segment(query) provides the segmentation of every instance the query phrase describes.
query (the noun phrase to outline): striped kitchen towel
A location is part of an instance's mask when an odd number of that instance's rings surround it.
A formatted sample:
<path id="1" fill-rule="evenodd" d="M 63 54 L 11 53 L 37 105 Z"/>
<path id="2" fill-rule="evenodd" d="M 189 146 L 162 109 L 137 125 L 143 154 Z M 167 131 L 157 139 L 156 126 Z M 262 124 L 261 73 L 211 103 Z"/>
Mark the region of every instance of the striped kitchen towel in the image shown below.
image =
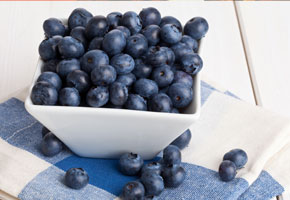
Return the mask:
<path id="1" fill-rule="evenodd" d="M 228 91 L 220 91 L 202 81 L 202 107 L 200 119 L 190 127 L 192 134 L 192 140 L 188 147 L 182 151 L 183 165 L 187 172 L 186 179 L 182 185 L 176 189 L 165 189 L 160 196 L 153 198 L 175 200 L 183 199 L 210 200 L 265 200 L 290 190 L 290 123 L 287 119 L 258 107 L 247 104 L 240 100 Z M 118 165 L 118 160 L 82 158 L 75 155 L 67 149 L 53 157 L 44 157 L 40 151 L 42 125 L 26 112 L 23 102 L 13 98 L 0 105 L 0 189 L 23 200 L 97 200 L 116 199 L 125 183 L 137 178 L 122 175 L 117 169 Z M 217 170 L 225 152 L 235 148 L 240 148 L 246 150 L 249 160 L 245 167 L 238 171 L 237 178 L 229 182 L 222 182 L 219 178 Z M 67 187 L 63 184 L 64 172 L 72 167 L 82 167 L 88 172 L 90 179 L 90 184 L 80 190 L 74 190 Z"/>

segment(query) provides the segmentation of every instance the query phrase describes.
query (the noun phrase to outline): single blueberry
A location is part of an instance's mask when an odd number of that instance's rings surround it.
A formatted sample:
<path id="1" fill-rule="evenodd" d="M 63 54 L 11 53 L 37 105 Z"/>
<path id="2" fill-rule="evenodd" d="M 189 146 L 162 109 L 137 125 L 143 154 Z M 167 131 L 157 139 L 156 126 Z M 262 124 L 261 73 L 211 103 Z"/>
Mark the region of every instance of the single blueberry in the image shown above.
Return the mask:
<path id="1" fill-rule="evenodd" d="M 89 89 L 90 85 L 90 79 L 87 73 L 81 70 L 74 70 L 67 75 L 66 80 L 66 86 L 71 87 L 72 87 L 76 88 L 79 92 L 80 93 L 84 93 Z"/>
<path id="2" fill-rule="evenodd" d="M 148 173 L 155 173 L 159 175 L 161 175 L 162 169 L 162 165 L 160 163 L 156 162 L 151 162 L 146 164 L 142 167 L 141 173 L 143 174 L 146 173 L 150 172 Z"/>
<path id="3" fill-rule="evenodd" d="M 154 80 L 160 88 L 168 86 L 171 84 L 174 78 L 174 74 L 171 69 L 170 66 L 166 65 L 161 66 L 156 68 L 155 67 L 152 73 L 152 80 Z"/>
<path id="4" fill-rule="evenodd" d="M 121 75 L 130 73 L 134 68 L 135 64 L 134 60 L 130 55 L 126 54 L 117 54 L 111 58 L 110 63 L 116 70 L 117 74 Z"/>
<path id="5" fill-rule="evenodd" d="M 79 106 L 80 104 L 81 98 L 77 89 L 75 88 L 66 87 L 66 88 L 61 89 L 59 93 L 59 101 L 60 105 L 65 106 Z"/>
<path id="6" fill-rule="evenodd" d="M 174 140 L 171 144 L 171 145 L 175 145 L 176 146 L 180 149 L 182 150 L 183 149 L 187 146 L 188 146 L 189 143 L 191 139 L 191 132 L 188 128 L 187 130 Z"/>
<path id="7" fill-rule="evenodd" d="M 98 50 L 102 49 L 102 47 L 103 37 L 95 37 L 95 38 L 91 40 L 88 47 L 88 51 L 93 50 L 100 49 Z"/>
<path id="8" fill-rule="evenodd" d="M 192 38 L 196 40 L 200 40 L 201 38 L 205 36 L 205 35 L 208 31 L 209 27 L 208 23 L 204 18 L 200 17 L 197 17 L 193 18 L 186 23 L 184 29 L 184 34 L 187 35 L 191 36 Z"/>
<path id="9" fill-rule="evenodd" d="M 182 70 L 191 75 L 195 75 L 196 74 L 201 70 L 203 66 L 203 62 L 201 58 L 198 54 L 194 53 L 190 53 L 192 54 L 187 54 L 182 56 L 180 62 L 182 69 Z"/>
<path id="10" fill-rule="evenodd" d="M 62 39 L 62 37 L 60 36 L 54 36 L 54 37 L 47 39 L 43 40 L 40 44 L 38 49 L 39 53 L 40 56 L 42 60 L 46 61 L 59 58 L 58 57 L 59 55 L 58 47 L 57 49 L 59 43 Z"/>
<path id="11" fill-rule="evenodd" d="M 38 82 L 42 81 L 50 83 L 58 92 L 60 90 L 62 86 L 62 82 L 60 78 L 57 73 L 51 72 L 44 72 L 38 77 L 37 82 Z"/>
<path id="12" fill-rule="evenodd" d="M 183 108 L 189 105 L 191 102 L 193 98 L 193 94 L 192 89 L 186 86 L 185 84 L 181 83 L 174 83 L 169 87 L 168 94 L 172 101 L 174 107 L 179 108 Z"/>
<path id="13" fill-rule="evenodd" d="M 171 51 L 173 50 L 167 47 L 161 47 L 162 49 L 166 51 L 167 57 L 166 64 L 170 66 L 174 65 L 175 59 L 175 55 L 173 51 Z"/>
<path id="14" fill-rule="evenodd" d="M 51 71 L 52 72 L 56 72 L 56 69 L 59 62 L 59 59 L 53 59 L 48 61 L 47 61 L 43 63 L 41 70 L 41 72 Z"/>
<path id="15" fill-rule="evenodd" d="M 65 184 L 69 187 L 75 189 L 80 189 L 86 186 L 89 182 L 89 177 L 87 173 L 84 169 L 80 168 L 71 168 L 66 172 L 65 176 L 64 181 L 65 179 Z"/>
<path id="16" fill-rule="evenodd" d="M 120 157 L 119 164 L 120 171 L 125 175 L 132 176 L 134 176 L 138 174 L 142 167 L 144 162 L 143 163 L 143 159 L 140 156 L 140 155 L 132 153 L 125 153 Z"/>
<path id="17" fill-rule="evenodd" d="M 75 70 L 80 70 L 80 61 L 77 59 L 73 58 L 71 59 L 67 59 L 61 60 L 58 64 L 56 68 L 56 71 L 60 77 L 64 80 L 65 80 L 67 75 L 71 72 Z"/>
<path id="18" fill-rule="evenodd" d="M 113 30 L 112 30 L 104 36 L 103 42 L 102 43 L 102 47 L 103 49 L 108 55 L 113 56 L 122 52 L 124 49 L 126 45 L 126 40 L 125 36 L 122 31 L 115 29 Z"/>
<path id="19" fill-rule="evenodd" d="M 172 145 L 168 145 L 163 151 L 163 160 L 165 165 L 172 165 L 177 164 L 178 166 L 181 162 L 181 154 L 180 149 L 176 146 Z"/>
<path id="20" fill-rule="evenodd" d="M 120 75 L 117 77 L 116 82 L 118 82 L 123 83 L 126 87 L 130 88 L 136 80 L 136 76 L 132 73 L 127 73 L 129 74 Z"/>
<path id="21" fill-rule="evenodd" d="M 43 125 L 42 132 L 42 137 L 44 137 L 47 133 L 52 132 L 44 126 Z"/>
<path id="22" fill-rule="evenodd" d="M 178 165 L 169 165 L 164 168 L 162 172 L 162 176 L 164 179 L 165 186 L 169 188 L 177 188 L 178 186 L 182 184 L 186 177 L 186 173 L 183 167 Z"/>
<path id="23" fill-rule="evenodd" d="M 116 76 L 117 76 L 115 68 L 110 65 L 102 65 L 97 67 L 96 67 L 92 70 L 91 75 L 91 80 L 94 85 L 103 86 L 104 86 L 108 85 L 112 83 L 116 80 Z"/>
<path id="24" fill-rule="evenodd" d="M 135 34 L 139 32 L 142 28 L 141 20 L 139 16 L 134 12 L 132 11 L 127 11 L 129 12 L 124 13 L 121 19 L 121 25 L 126 27 L 130 30 L 131 34 Z"/>
<path id="25" fill-rule="evenodd" d="M 92 88 L 90 89 L 87 94 L 86 99 L 87 104 L 92 107 L 101 107 L 103 106 L 108 102 L 109 98 L 109 91 L 107 87 L 101 86 L 96 86 L 98 87 Z"/>
<path id="26" fill-rule="evenodd" d="M 158 92 L 158 86 L 155 81 L 148 79 L 142 78 L 138 80 L 137 80 L 134 85 L 135 92 L 143 97 L 149 98 L 155 94 L 159 93 Z"/>
<path id="27" fill-rule="evenodd" d="M 62 151 L 63 148 L 62 143 L 53 133 L 49 132 L 43 138 L 41 144 L 41 152 L 46 156 L 50 157 L 54 156 Z"/>
<path id="28" fill-rule="evenodd" d="M 89 73 L 95 68 L 101 66 L 110 64 L 109 63 L 109 58 L 107 54 L 104 51 L 100 50 L 91 50 L 87 52 L 86 52 L 80 60 L 81 68 L 83 70 L 88 73 Z"/>
<path id="29" fill-rule="evenodd" d="M 228 152 L 224 155 L 223 160 L 229 160 L 233 162 L 234 162 L 234 165 L 235 163 L 237 169 L 240 169 L 247 163 L 248 159 L 246 152 L 241 149 L 234 149 Z"/>
<path id="30" fill-rule="evenodd" d="M 161 21 L 161 15 L 159 11 L 156 8 L 150 7 L 146 8 L 143 8 L 141 12 L 139 14 L 140 17 L 142 22 L 143 27 L 145 27 L 149 25 L 159 25 Z"/>
<path id="31" fill-rule="evenodd" d="M 58 49 L 63 58 L 77 58 L 81 57 L 84 53 L 85 52 L 83 44 L 79 41 L 70 36 L 65 36 L 58 44 Z"/>
<path id="32" fill-rule="evenodd" d="M 158 44 L 160 40 L 160 32 L 161 30 L 159 26 L 155 25 L 148 25 L 150 26 L 146 26 L 141 32 L 145 37 L 147 39 L 149 47 L 150 46 L 154 46 Z"/>
<path id="33" fill-rule="evenodd" d="M 107 19 L 109 27 L 109 30 L 115 29 L 118 25 L 119 26 L 121 18 L 122 18 L 122 14 L 119 12 L 111 12 L 113 13 L 109 13 L 107 16 Z"/>
<path id="34" fill-rule="evenodd" d="M 111 84 L 110 89 L 110 101 L 112 104 L 121 106 L 124 105 L 127 100 L 128 96 L 128 88 L 123 83 L 117 82 L 115 82 Z"/>
<path id="35" fill-rule="evenodd" d="M 57 35 L 64 36 L 65 34 L 65 27 L 62 22 L 58 19 L 54 18 L 50 18 L 46 20 L 45 20 L 43 24 L 43 28 L 45 33 L 45 36 L 49 38 L 54 36 Z"/>
<path id="36" fill-rule="evenodd" d="M 144 200 L 145 190 L 143 184 L 138 181 L 133 181 L 129 182 L 124 186 L 122 190 L 121 197 L 124 200 Z"/>
<path id="37" fill-rule="evenodd" d="M 166 50 L 162 47 L 156 46 L 150 46 L 146 54 L 146 62 L 150 64 L 154 67 L 160 66 L 166 64 L 168 58 Z"/>
<path id="38" fill-rule="evenodd" d="M 151 74 L 152 70 L 152 66 L 146 63 L 144 63 L 142 59 L 135 59 L 135 66 L 133 71 L 131 72 L 138 78 L 148 78 Z"/>
<path id="39" fill-rule="evenodd" d="M 84 27 L 80 26 L 73 28 L 70 33 L 70 36 L 74 38 L 82 43 L 85 49 L 87 48 L 88 44 L 88 39 L 86 38 L 85 29 Z"/>
<path id="40" fill-rule="evenodd" d="M 174 17 L 170 16 L 166 16 L 162 18 L 159 26 L 162 28 L 164 25 L 168 24 L 172 24 L 176 25 L 176 28 L 177 26 L 179 30 L 182 30 L 182 25 L 179 20 Z"/>
<path id="41" fill-rule="evenodd" d="M 56 88 L 50 84 L 51 83 L 40 81 L 42 82 L 37 82 L 33 87 L 31 93 L 31 101 L 36 105 L 54 105 L 57 103 L 58 95 Z"/>
<path id="42" fill-rule="evenodd" d="M 172 102 L 170 98 L 164 93 L 159 93 L 159 94 L 152 95 L 154 96 L 149 100 L 149 106 L 151 111 L 162 112 L 166 112 L 170 113 L 172 109 Z"/>
<path id="43" fill-rule="evenodd" d="M 196 40 L 191 37 L 187 35 L 183 35 L 181 40 L 180 42 L 185 44 L 192 48 L 195 53 L 198 51 L 198 44 L 197 40 Z"/>
<path id="44" fill-rule="evenodd" d="M 125 51 L 134 58 L 138 58 L 145 54 L 148 48 L 148 43 L 146 38 L 141 34 L 137 34 L 130 36 L 127 40 L 127 45 Z"/>
<path id="45" fill-rule="evenodd" d="M 141 110 L 146 111 L 147 109 L 147 103 L 145 99 L 139 95 L 135 94 L 129 94 L 128 98 L 125 104 L 125 106 L 127 109 L 134 110 Z"/>
<path id="46" fill-rule="evenodd" d="M 232 161 L 228 160 L 224 160 L 224 162 L 223 160 L 219 167 L 219 175 L 222 181 L 228 182 L 229 181 L 233 180 L 235 177 L 237 172 L 236 171 L 236 166 Z"/>
<path id="47" fill-rule="evenodd" d="M 161 193 L 164 189 L 164 181 L 162 177 L 156 173 L 155 173 L 151 171 L 146 171 L 148 172 L 143 173 L 141 177 L 141 181 L 145 187 L 146 195 L 152 195 L 157 196 L 161 194 Z"/>
<path id="48" fill-rule="evenodd" d="M 171 48 L 175 55 L 175 60 L 178 62 L 180 62 L 182 57 L 183 56 L 187 54 L 189 54 L 194 53 L 192 48 L 187 45 L 184 43 L 179 42 L 179 43 L 176 44 L 171 47 Z"/>
<path id="49" fill-rule="evenodd" d="M 191 88 L 193 85 L 193 81 L 192 76 L 183 71 L 177 70 L 174 74 L 173 84 L 174 83 L 181 83 Z"/>
<path id="50" fill-rule="evenodd" d="M 162 41 L 171 45 L 178 43 L 181 40 L 182 36 L 182 31 L 178 29 L 178 27 L 176 25 L 172 24 L 165 24 L 161 29 L 160 34 Z"/>
<path id="51" fill-rule="evenodd" d="M 171 113 L 174 113 L 179 114 L 180 113 L 178 109 L 173 107 L 171 111 Z M 176 146 L 177 146 L 177 145 L 176 144 Z"/>
<path id="52" fill-rule="evenodd" d="M 116 27 L 116 29 L 121 31 L 124 35 L 126 39 L 130 36 L 131 36 L 131 32 L 130 31 L 127 27 L 123 26 L 120 26 Z"/>
<path id="53" fill-rule="evenodd" d="M 100 16 L 95 16 L 91 18 L 88 22 L 86 28 L 85 26 L 85 30 L 87 38 L 91 40 L 92 39 L 95 37 L 103 37 L 107 32 L 109 28 L 108 22 L 106 18 L 106 17 L 99 15 Z"/>
<path id="54" fill-rule="evenodd" d="M 72 29 L 78 26 L 86 27 L 86 26 L 88 22 L 93 16 L 92 14 L 85 9 L 83 8 L 77 8 L 73 10 L 68 19 L 68 24 L 70 29 Z"/>

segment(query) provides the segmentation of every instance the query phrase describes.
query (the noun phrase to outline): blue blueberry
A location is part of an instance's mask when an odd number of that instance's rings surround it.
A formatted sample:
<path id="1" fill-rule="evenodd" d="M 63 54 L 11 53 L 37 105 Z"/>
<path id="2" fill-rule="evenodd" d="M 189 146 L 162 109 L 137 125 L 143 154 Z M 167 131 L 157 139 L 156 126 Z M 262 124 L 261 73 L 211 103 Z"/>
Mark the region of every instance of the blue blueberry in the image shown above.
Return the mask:
<path id="1" fill-rule="evenodd" d="M 80 93 L 85 93 L 90 87 L 90 79 L 87 73 L 81 70 L 74 70 L 67 75 L 66 80 L 66 86 L 71 87 L 72 87 L 76 88 L 79 92 Z"/>
<path id="2" fill-rule="evenodd" d="M 159 93 L 162 93 L 167 94 L 169 87 L 169 86 L 165 87 L 164 87 L 159 90 Z"/>
<path id="3" fill-rule="evenodd" d="M 168 60 L 167 51 L 163 47 L 155 46 L 150 46 L 146 54 L 146 61 L 154 67 L 160 66 L 166 64 L 167 60 Z"/>
<path id="4" fill-rule="evenodd" d="M 87 173 L 84 169 L 80 168 L 71 168 L 66 172 L 65 176 L 64 181 L 65 179 L 65 184 L 69 187 L 75 189 L 80 189 L 85 187 L 89 182 L 89 177 Z"/>
<path id="5" fill-rule="evenodd" d="M 92 107 L 101 107 L 103 106 L 108 102 L 109 98 L 109 91 L 107 87 L 101 86 L 96 86 L 98 87 L 92 88 L 90 89 L 87 94 L 86 99 L 87 104 Z"/>
<path id="6" fill-rule="evenodd" d="M 171 111 L 171 113 L 174 113 L 179 114 L 180 113 L 178 109 L 173 107 Z M 176 144 L 176 146 L 177 146 L 177 145 Z"/>
<path id="7" fill-rule="evenodd" d="M 182 34 L 181 30 L 177 29 L 179 28 L 173 24 L 165 24 L 161 29 L 160 34 L 162 41 L 171 45 L 178 43 L 181 39 L 182 38 Z"/>
<path id="8" fill-rule="evenodd" d="M 219 167 L 219 175 L 222 181 L 227 182 L 233 180 L 235 177 L 237 172 L 236 171 L 236 166 L 232 161 L 228 160 L 224 160 L 224 162 L 223 160 Z"/>
<path id="9" fill-rule="evenodd" d="M 118 25 L 119 26 L 121 18 L 122 18 L 122 14 L 119 12 L 111 12 L 113 13 L 109 13 L 107 16 L 107 19 L 109 27 L 109 30 L 115 29 Z"/>
<path id="10" fill-rule="evenodd" d="M 124 13 L 121 20 L 121 25 L 126 27 L 130 30 L 131 34 L 135 34 L 139 32 L 142 28 L 141 20 L 139 16 L 134 12 L 132 11 L 127 11 L 129 12 Z"/>
<path id="11" fill-rule="evenodd" d="M 193 18 L 186 23 L 184 29 L 184 34 L 187 35 L 191 36 L 192 38 L 196 40 L 200 40 L 201 38 L 205 36 L 205 35 L 208 31 L 209 27 L 208 23 L 204 18 L 200 17 L 197 17 Z"/>
<path id="12" fill-rule="evenodd" d="M 43 125 L 42 132 L 42 137 L 43 137 L 50 132 L 52 132 L 44 126 Z"/>
<path id="13" fill-rule="evenodd" d="M 110 64 L 109 63 L 109 58 L 107 54 L 104 51 L 100 50 L 91 50 L 87 52 L 86 52 L 80 60 L 81 65 L 81 69 L 88 73 L 89 73 L 95 68 L 101 66 Z"/>
<path id="14" fill-rule="evenodd" d="M 110 89 L 110 102 L 115 105 L 121 106 L 124 105 L 127 100 L 128 96 L 128 88 L 123 83 L 117 82 L 115 82 L 111 84 Z"/>
<path id="15" fill-rule="evenodd" d="M 181 185 L 184 181 L 186 177 L 186 173 L 183 167 L 178 165 L 170 165 L 166 167 L 165 167 L 162 172 L 162 176 L 164 179 L 164 183 L 166 187 L 171 188 L 176 188 Z"/>
<path id="16" fill-rule="evenodd" d="M 116 82 L 118 82 L 123 83 L 126 87 L 130 88 L 136 80 L 136 76 L 132 73 L 127 73 L 129 74 L 120 75 L 117 77 Z"/>
<path id="17" fill-rule="evenodd" d="M 174 107 L 179 108 L 183 108 L 189 105 L 191 102 L 193 98 L 193 94 L 192 89 L 188 87 L 184 84 L 180 83 L 174 83 L 169 87 L 168 94 L 172 101 Z"/>
<path id="18" fill-rule="evenodd" d="M 74 38 L 82 43 L 85 49 L 86 49 L 88 45 L 88 41 L 86 37 L 85 28 L 81 26 L 79 26 L 74 28 L 73 28 L 70 33 L 70 36 Z"/>
<path id="19" fill-rule="evenodd" d="M 181 162 L 181 154 L 180 149 L 176 146 L 172 145 L 168 145 L 163 151 L 163 161 L 165 165 L 175 165 L 175 164 L 179 165 Z"/>
<path id="20" fill-rule="evenodd" d="M 142 59 L 135 59 L 135 66 L 133 71 L 131 72 L 138 78 L 148 78 L 151 74 L 152 70 L 152 66 L 146 63 L 144 63 Z"/>
<path id="21" fill-rule="evenodd" d="M 137 34 L 130 36 L 127 40 L 127 45 L 125 51 L 134 58 L 138 58 L 145 54 L 147 51 L 148 47 L 148 43 L 146 38 L 141 34 Z"/>
<path id="22" fill-rule="evenodd" d="M 183 56 L 187 54 L 189 54 L 194 53 L 192 48 L 187 45 L 184 43 L 179 42 L 179 43 L 176 44 L 171 47 L 171 48 L 175 55 L 175 60 L 178 62 L 180 62 L 182 57 Z"/>
<path id="23" fill-rule="evenodd" d="M 134 68 L 135 64 L 134 60 L 130 55 L 126 54 L 117 54 L 111 58 L 110 63 L 116 70 L 117 74 L 121 75 L 130 73 Z"/>
<path id="24" fill-rule="evenodd" d="M 101 49 L 102 49 L 102 47 L 103 37 L 95 37 L 95 38 L 91 40 L 88 47 L 88 51 L 92 50 Z"/>
<path id="25" fill-rule="evenodd" d="M 191 76 L 185 72 L 183 71 L 177 70 L 174 74 L 173 84 L 174 83 L 181 83 L 185 85 L 190 88 L 193 86 L 193 81 L 192 76 Z"/>
<path id="26" fill-rule="evenodd" d="M 195 53 L 198 51 L 198 44 L 197 40 L 196 40 L 191 37 L 187 35 L 183 35 L 181 41 L 179 42 L 184 43 L 187 45 L 192 48 Z"/>
<path id="27" fill-rule="evenodd" d="M 73 58 L 71 59 L 67 59 L 61 60 L 58 64 L 56 68 L 56 71 L 61 78 L 65 80 L 66 76 L 71 72 L 75 70 L 80 70 L 80 61 L 77 59 Z"/>
<path id="28" fill-rule="evenodd" d="M 65 27 L 62 22 L 58 19 L 54 18 L 50 18 L 46 20 L 45 20 L 43 24 L 43 27 L 46 37 L 52 37 L 56 35 L 64 36 L 65 34 Z"/>
<path id="29" fill-rule="evenodd" d="M 159 26 L 162 28 L 164 25 L 169 24 L 173 24 L 177 27 L 178 27 L 179 30 L 182 30 L 182 25 L 179 20 L 174 17 L 170 16 L 166 16 L 162 18 Z"/>
<path id="30" fill-rule="evenodd" d="M 85 9 L 83 8 L 77 8 L 73 10 L 68 19 L 68 24 L 70 29 L 72 29 L 78 26 L 86 27 L 86 26 L 88 22 L 93 16 L 92 14 Z"/>
<path id="31" fill-rule="evenodd" d="M 63 58 L 67 59 L 68 58 L 77 58 L 81 57 L 84 53 L 85 52 L 83 44 L 79 41 L 70 36 L 65 36 L 58 44 L 58 49 Z"/>
<path id="32" fill-rule="evenodd" d="M 108 22 L 106 18 L 106 17 L 99 15 L 100 16 L 95 16 L 91 18 L 88 22 L 86 27 L 85 28 L 86 35 L 88 39 L 93 39 L 95 37 L 103 37 L 107 32 L 109 28 Z"/>
<path id="33" fill-rule="evenodd" d="M 229 160 L 233 162 L 236 166 L 237 169 L 240 169 L 247 163 L 248 159 L 246 152 L 241 149 L 234 149 L 228 152 L 224 155 L 223 160 Z"/>
<path id="34" fill-rule="evenodd" d="M 203 62 L 201 58 L 198 54 L 194 53 L 190 53 L 192 54 L 187 54 L 182 56 L 180 62 L 182 69 L 182 70 L 191 75 L 195 75 L 196 74 L 201 70 L 203 66 Z"/>
<path id="35" fill-rule="evenodd" d="M 155 94 L 159 93 L 158 92 L 158 85 L 154 81 L 149 79 L 141 78 L 135 82 L 134 87 L 136 93 L 143 97 L 149 98 Z"/>
<path id="36" fill-rule="evenodd" d="M 143 27 L 145 27 L 149 25 L 159 25 L 161 21 L 161 15 L 159 11 L 155 8 L 151 7 L 146 8 L 142 9 L 142 10 L 139 14 L 140 17 L 142 22 Z"/>
<path id="37" fill-rule="evenodd" d="M 66 88 L 61 89 L 59 93 L 59 104 L 63 106 L 79 106 L 80 104 L 81 98 L 77 89 L 75 88 L 66 87 Z"/>
<path id="38" fill-rule="evenodd" d="M 49 132 L 43 138 L 41 144 L 41 152 L 46 156 L 50 157 L 54 156 L 62 151 L 63 147 L 62 143 L 53 133 Z"/>
<path id="39" fill-rule="evenodd" d="M 152 95 L 154 96 L 149 100 L 149 106 L 151 111 L 162 112 L 166 112 L 170 113 L 172 109 L 172 102 L 170 98 L 164 93 L 159 93 L 159 94 Z"/>
<path id="40" fill-rule="evenodd" d="M 120 157 L 119 164 L 120 171 L 125 175 L 132 176 L 134 176 L 138 174 L 142 167 L 144 162 L 143 163 L 143 159 L 140 156 L 140 155 L 132 153 L 125 153 Z"/>
<path id="41" fill-rule="evenodd" d="M 57 103 L 58 95 L 56 88 L 50 84 L 51 83 L 40 81 L 42 82 L 37 82 L 33 87 L 31 93 L 31 99 L 34 105 L 54 105 Z"/>
<path id="42" fill-rule="evenodd" d="M 126 39 L 130 36 L 131 36 L 131 32 L 130 31 L 127 27 L 123 26 L 120 26 L 116 27 L 116 29 L 121 31 L 124 35 Z"/>
<path id="43" fill-rule="evenodd" d="M 161 66 L 156 68 L 155 67 L 152 73 L 152 80 L 154 80 L 157 84 L 158 86 L 162 88 L 163 87 L 169 86 L 172 82 L 174 78 L 174 74 L 171 69 L 170 66 L 166 65 Z"/>
<path id="44" fill-rule="evenodd" d="M 171 51 L 173 50 L 167 47 L 161 47 L 162 49 L 166 51 L 167 57 L 166 64 L 170 66 L 174 65 L 175 59 L 175 55 L 173 51 Z"/>
<path id="45" fill-rule="evenodd" d="M 121 197 L 124 200 L 144 200 L 145 190 L 143 184 L 138 181 L 133 181 L 129 182 L 124 186 L 122 190 Z"/>
<path id="46" fill-rule="evenodd" d="M 116 79 L 117 74 L 115 68 L 110 65 L 103 65 L 96 67 L 92 70 L 91 75 L 91 80 L 94 85 L 103 86 L 109 85 L 109 84 L 113 83 Z"/>
<path id="47" fill-rule="evenodd" d="M 159 175 L 161 175 L 162 169 L 162 165 L 160 163 L 156 162 L 152 162 L 145 164 L 142 168 L 141 172 L 143 173 L 141 174 L 148 173 L 155 173 Z"/>
<path id="48" fill-rule="evenodd" d="M 61 36 L 54 36 L 54 37 L 47 39 L 43 40 L 40 44 L 38 49 L 39 53 L 40 56 L 42 60 L 46 61 L 54 59 L 58 59 L 57 58 L 59 55 L 58 49 L 57 47 L 59 43 L 62 38 Z"/>
<path id="49" fill-rule="evenodd" d="M 187 130 L 174 140 L 171 144 L 171 145 L 175 145 L 176 146 L 180 149 L 182 150 L 183 149 L 187 146 L 188 146 L 189 143 L 191 139 L 191 132 L 188 128 Z"/>
<path id="50" fill-rule="evenodd" d="M 164 182 L 162 177 L 156 173 L 153 173 L 149 171 L 143 173 L 141 177 L 141 181 L 145 187 L 146 195 L 152 195 L 157 196 L 161 194 L 161 193 L 164 189 Z"/>
<path id="51" fill-rule="evenodd" d="M 147 111 L 147 103 L 145 99 L 139 95 L 135 94 L 129 94 L 128 98 L 125 104 L 125 106 L 127 109 L 134 110 L 140 110 Z"/>
<path id="52" fill-rule="evenodd" d="M 177 71 L 181 71 L 181 67 L 179 63 L 176 63 L 170 66 L 172 71 L 175 73 Z"/>
<path id="53" fill-rule="evenodd" d="M 103 42 L 102 43 L 102 47 L 103 49 L 108 55 L 113 56 L 122 52 L 124 49 L 126 45 L 126 40 L 125 36 L 122 31 L 115 29 L 113 30 L 112 30 L 104 36 Z"/>
<path id="54" fill-rule="evenodd" d="M 48 61 L 47 61 L 43 63 L 41 70 L 41 72 L 51 71 L 52 72 L 56 72 L 56 69 L 59 62 L 59 59 L 53 59 Z"/>
<path id="55" fill-rule="evenodd" d="M 149 47 L 150 46 L 154 46 L 158 44 L 160 40 L 160 32 L 161 30 L 159 26 L 152 24 L 153 25 L 146 26 L 141 32 L 145 37 L 147 39 Z"/>
<path id="56" fill-rule="evenodd" d="M 71 29 L 69 27 L 66 23 L 64 26 L 65 26 L 65 34 L 63 35 L 68 36 L 70 35 L 70 33 Z"/>
<path id="57" fill-rule="evenodd" d="M 53 87 L 55 87 L 57 91 L 61 89 L 62 85 L 62 82 L 60 78 L 57 73 L 51 72 L 44 72 L 38 77 L 37 82 L 38 82 L 42 81 L 50 83 Z"/>

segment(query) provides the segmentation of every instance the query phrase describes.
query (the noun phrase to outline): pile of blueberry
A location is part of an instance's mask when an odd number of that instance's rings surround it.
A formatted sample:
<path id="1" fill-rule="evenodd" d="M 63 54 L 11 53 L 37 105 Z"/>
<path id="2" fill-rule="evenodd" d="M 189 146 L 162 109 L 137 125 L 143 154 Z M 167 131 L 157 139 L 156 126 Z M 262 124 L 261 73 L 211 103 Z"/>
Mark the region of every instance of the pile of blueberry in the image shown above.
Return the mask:
<path id="1" fill-rule="evenodd" d="M 49 18 L 42 24 L 46 37 L 39 46 L 39 54 L 44 63 L 42 67 L 42 72 L 32 90 L 31 97 L 33 104 L 40 105 L 83 106 L 114 108 L 123 108 L 137 110 L 178 113 L 180 108 L 184 108 L 190 104 L 193 98 L 193 84 L 192 77 L 200 71 L 203 65 L 202 58 L 197 54 L 198 42 L 208 31 L 208 23 L 203 17 L 195 17 L 188 21 L 183 28 L 179 20 L 171 16 L 162 17 L 157 9 L 150 7 L 142 10 L 139 15 L 132 11 L 122 14 L 118 12 L 112 12 L 106 16 L 94 16 L 84 8 L 77 8 L 70 14 L 67 25 L 55 18 Z"/>

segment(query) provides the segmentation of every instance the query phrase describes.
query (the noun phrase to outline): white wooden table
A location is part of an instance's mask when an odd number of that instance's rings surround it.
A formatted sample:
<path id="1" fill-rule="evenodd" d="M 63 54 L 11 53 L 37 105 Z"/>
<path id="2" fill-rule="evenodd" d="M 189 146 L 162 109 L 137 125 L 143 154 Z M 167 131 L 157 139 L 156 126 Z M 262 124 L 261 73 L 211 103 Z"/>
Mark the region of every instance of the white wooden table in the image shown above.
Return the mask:
<path id="1" fill-rule="evenodd" d="M 290 95 L 288 91 L 290 84 L 290 41 L 289 37 L 290 33 L 290 2 L 262 2 L 256 3 L 248 2 L 149 2 L 115 2 L 0 2 L 0 36 L 1 40 L 0 49 L 0 102 L 4 101 L 13 96 L 18 96 L 23 100 L 26 94 L 23 89 L 30 84 L 35 69 L 38 56 L 38 46 L 43 38 L 42 24 L 45 19 L 51 17 L 66 18 L 75 7 L 82 7 L 86 8 L 96 15 L 104 15 L 117 10 L 123 12 L 130 10 L 138 11 L 145 7 L 153 6 L 159 9 L 163 16 L 168 15 L 177 16 L 183 24 L 193 16 L 203 16 L 208 20 L 210 27 L 203 44 L 203 50 L 201 55 L 204 61 L 204 68 L 202 73 L 203 79 L 217 84 L 235 94 L 245 101 L 251 104 L 258 104 L 267 108 L 285 115 L 290 116 Z"/>

